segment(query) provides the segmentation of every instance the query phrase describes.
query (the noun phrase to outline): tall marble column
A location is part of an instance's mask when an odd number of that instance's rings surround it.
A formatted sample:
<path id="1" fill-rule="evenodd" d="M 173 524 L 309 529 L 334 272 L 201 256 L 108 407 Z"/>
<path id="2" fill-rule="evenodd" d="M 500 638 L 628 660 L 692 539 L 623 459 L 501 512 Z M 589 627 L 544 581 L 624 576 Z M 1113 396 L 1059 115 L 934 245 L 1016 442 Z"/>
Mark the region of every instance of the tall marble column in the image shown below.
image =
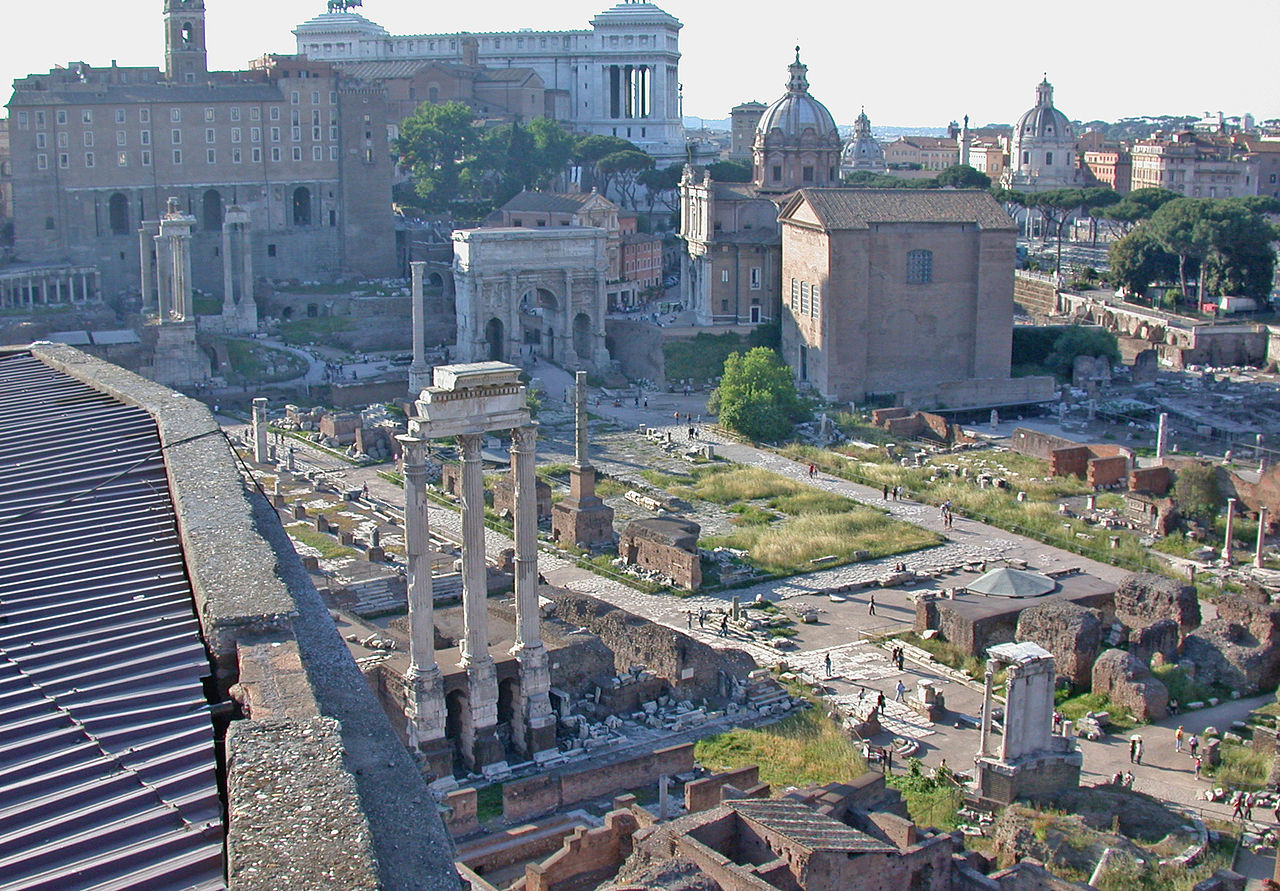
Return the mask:
<path id="1" fill-rule="evenodd" d="M 520 665 L 518 717 L 523 727 L 523 736 L 513 728 L 513 739 L 526 753 L 539 761 L 555 755 L 555 719 L 549 699 L 550 682 L 548 654 L 540 636 L 540 620 L 538 600 L 536 479 L 535 475 L 536 427 L 528 426 L 514 429 L 511 450 L 514 465 L 515 593 L 517 612 L 515 647 L 510 651 Z"/>
<path id="2" fill-rule="evenodd" d="M 172 282 L 172 262 L 169 250 L 168 239 L 158 234 L 152 238 L 155 245 L 156 264 L 157 316 L 160 323 L 169 322 L 173 309 Z"/>
<path id="3" fill-rule="evenodd" d="M 425 339 L 425 318 L 424 285 L 427 263 L 420 261 L 411 262 L 412 288 L 412 315 L 413 359 L 409 369 L 409 394 L 416 399 L 423 390 L 431 385 L 430 370 L 425 359 L 424 343 Z"/>
<path id="4" fill-rule="evenodd" d="M 410 665 L 404 678 L 406 693 L 406 713 L 409 743 L 426 757 L 431 773 L 438 778 L 452 778 L 452 756 L 445 737 L 446 715 L 442 678 L 435 656 L 433 613 L 433 592 L 428 542 L 428 517 L 425 490 L 426 482 L 425 439 L 400 434 L 396 439 L 402 444 L 405 487 L 405 535 L 410 633 Z"/>
<path id="5" fill-rule="evenodd" d="M 1223 561 L 1230 563 L 1232 558 L 1232 541 L 1234 530 L 1234 522 L 1237 499 L 1233 497 L 1227 499 L 1227 512 L 1225 528 L 1224 543 L 1220 556 Z"/>
<path id="6" fill-rule="evenodd" d="M 495 664 L 490 654 L 487 623 L 487 580 L 485 556 L 483 474 L 481 455 L 482 435 L 477 433 L 457 436 L 461 452 L 462 491 L 463 638 L 460 664 L 468 673 L 470 721 L 464 721 L 461 737 L 463 756 L 474 769 L 483 769 L 487 774 L 506 772 L 506 764 L 501 744 L 496 736 L 498 690 Z"/>
<path id="7" fill-rule="evenodd" d="M 232 226 L 224 220 L 221 230 L 221 245 L 223 265 L 223 282 L 224 292 L 222 304 L 222 313 L 224 317 L 230 317 L 234 315 L 236 306 L 235 295 L 237 280 L 233 254 L 232 233 Z"/>
<path id="8" fill-rule="evenodd" d="M 269 457 L 267 421 L 267 406 L 268 400 L 264 397 L 253 398 L 252 407 L 252 426 L 254 441 L 254 461 L 260 464 L 267 464 Z"/>
<path id="9" fill-rule="evenodd" d="M 142 312 L 144 317 L 155 314 L 156 308 L 156 299 L 154 287 L 153 266 L 154 243 L 153 238 L 155 231 L 154 225 L 144 221 L 138 230 L 141 284 Z"/>
<path id="10" fill-rule="evenodd" d="M 984 685 L 981 718 L 979 745 L 977 754 L 977 758 L 984 758 L 989 755 L 988 744 L 992 720 L 993 686 L 994 666 L 989 662 L 984 675 Z"/>

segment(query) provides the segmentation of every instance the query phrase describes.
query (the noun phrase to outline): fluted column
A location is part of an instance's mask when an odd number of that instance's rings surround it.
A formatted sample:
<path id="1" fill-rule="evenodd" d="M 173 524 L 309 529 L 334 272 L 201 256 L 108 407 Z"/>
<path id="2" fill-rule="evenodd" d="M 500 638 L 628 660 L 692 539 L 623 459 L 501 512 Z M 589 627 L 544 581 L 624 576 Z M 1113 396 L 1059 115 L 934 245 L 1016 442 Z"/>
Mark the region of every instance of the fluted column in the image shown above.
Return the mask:
<path id="1" fill-rule="evenodd" d="M 252 429 L 254 440 L 254 461 L 260 464 L 267 464 L 269 457 L 267 421 L 267 406 L 268 400 L 264 397 L 253 398 L 252 407 Z"/>
<path id="2" fill-rule="evenodd" d="M 424 388 L 431 386 L 430 371 L 426 363 L 424 350 L 425 332 L 424 280 L 427 263 L 419 261 L 411 262 L 412 288 L 412 330 L 413 344 L 412 351 L 413 359 L 409 369 L 409 391 L 411 396 L 416 399 Z"/>
<path id="3" fill-rule="evenodd" d="M 1267 514 L 1268 510 L 1266 506 L 1262 505 L 1259 509 L 1257 536 L 1253 565 L 1257 568 L 1263 568 L 1263 554 L 1267 524 Z"/>
<path id="4" fill-rule="evenodd" d="M 462 495 L 463 631 L 460 663 L 468 673 L 470 722 L 463 722 L 461 743 L 464 757 L 473 768 L 495 773 L 506 772 L 506 763 L 496 735 L 498 690 L 495 664 L 489 652 L 484 522 L 483 472 L 481 456 L 482 434 L 458 435 L 461 454 Z"/>
<path id="5" fill-rule="evenodd" d="M 173 307 L 172 288 L 172 265 L 169 252 L 168 238 L 156 234 L 152 239 L 155 246 L 156 268 L 157 318 L 161 323 L 168 322 Z"/>
<path id="6" fill-rule="evenodd" d="M 222 312 L 224 316 L 234 315 L 235 309 L 236 273 L 233 254 L 233 224 L 224 221 L 221 230 L 221 243 L 223 266 L 224 296 L 222 303 Z"/>
<path id="7" fill-rule="evenodd" d="M 1230 563 L 1232 559 L 1232 541 L 1234 529 L 1235 507 L 1236 509 L 1237 499 L 1233 497 L 1227 499 L 1227 513 L 1225 527 L 1224 543 L 1221 552 L 1221 559 L 1227 563 Z"/>
<path id="8" fill-rule="evenodd" d="M 518 712 L 523 733 L 513 730 L 512 739 L 529 755 L 541 761 L 555 754 L 555 719 L 549 698 L 550 682 L 548 653 L 541 640 L 538 597 L 537 540 L 537 503 L 535 465 L 537 428 L 533 425 L 514 429 L 511 450 L 514 468 L 515 557 L 516 643 L 511 652 L 520 665 L 520 678 Z"/>
<path id="9" fill-rule="evenodd" d="M 397 439 L 402 445 L 403 457 L 405 504 L 404 516 L 410 634 L 410 664 L 405 676 L 406 692 L 406 714 L 410 744 L 422 750 L 443 750 L 446 716 L 441 673 L 436 662 L 434 643 L 433 594 L 428 543 L 428 517 L 425 493 L 426 480 L 425 439 L 400 434 Z M 448 757 L 436 770 L 439 776 L 448 774 Z"/>

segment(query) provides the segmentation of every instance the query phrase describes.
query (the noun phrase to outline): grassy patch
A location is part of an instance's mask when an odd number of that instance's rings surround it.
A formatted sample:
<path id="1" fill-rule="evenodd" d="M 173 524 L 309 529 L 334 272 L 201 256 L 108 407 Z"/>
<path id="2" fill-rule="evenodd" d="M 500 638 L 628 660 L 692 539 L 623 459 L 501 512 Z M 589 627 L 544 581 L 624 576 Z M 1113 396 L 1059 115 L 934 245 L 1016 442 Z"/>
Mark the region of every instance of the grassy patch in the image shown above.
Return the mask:
<path id="1" fill-rule="evenodd" d="M 502 817 L 503 787 L 500 783 L 478 789 L 476 798 L 477 814 L 477 820 L 483 823 Z"/>
<path id="2" fill-rule="evenodd" d="M 291 345 L 295 345 L 322 342 L 332 335 L 350 330 L 353 326 L 352 319 L 345 317 L 328 316 L 328 317 L 305 318 L 281 323 L 279 329 L 282 340 Z"/>
<path id="3" fill-rule="evenodd" d="M 1254 790 L 1260 789 L 1265 785 L 1270 773 L 1274 756 L 1264 752 L 1255 752 L 1250 746 L 1224 743 L 1219 748 L 1220 762 L 1217 766 L 1204 769 L 1207 775 L 1214 777 L 1218 784 L 1231 788 Z"/>
<path id="4" fill-rule="evenodd" d="M 887 785 L 898 790 L 902 794 L 912 821 L 923 827 L 932 827 L 949 830 L 959 824 L 957 814 L 963 803 L 963 794 L 954 781 L 936 776 L 926 776 L 918 759 L 912 757 L 908 762 L 908 770 L 906 774 L 887 777 Z"/>
<path id="5" fill-rule="evenodd" d="M 602 498 L 608 498 L 623 495 L 630 487 L 618 481 L 608 477 L 599 477 L 596 482 L 596 494 Z"/>
<path id="6" fill-rule="evenodd" d="M 294 539 L 320 552 L 320 556 L 324 559 L 334 559 L 346 557 L 354 557 L 357 553 L 354 549 L 340 544 L 332 537 L 303 524 L 295 524 L 286 527 L 286 532 Z"/>
<path id="7" fill-rule="evenodd" d="M 748 348 L 746 341 L 741 335 L 731 332 L 716 335 L 703 332 L 696 335 L 692 340 L 670 341 L 663 344 L 665 379 L 671 382 L 688 379 L 703 381 L 718 377 L 722 374 L 725 360 L 732 352 L 745 352 Z"/>
<path id="8" fill-rule="evenodd" d="M 1084 693 L 1065 699 L 1057 704 L 1057 709 L 1065 719 L 1077 721 L 1088 712 L 1108 712 L 1110 720 L 1110 726 L 1113 730 L 1126 731 L 1136 726 L 1137 722 L 1129 710 L 1112 702 L 1104 693 Z"/>
<path id="9" fill-rule="evenodd" d="M 976 680 L 982 680 L 985 675 L 985 662 L 979 657 L 970 655 L 959 647 L 947 641 L 936 638 L 927 639 L 908 632 L 898 638 L 928 652 L 941 664 L 966 673 Z"/>
<path id="10" fill-rule="evenodd" d="M 306 373 L 307 363 L 300 357 L 290 352 L 247 341 L 227 340 L 226 347 L 230 368 L 223 373 L 229 384 L 256 383 L 269 383 L 294 379 Z"/>
<path id="11" fill-rule="evenodd" d="M 1150 672 L 1164 684 L 1169 692 L 1170 698 L 1183 705 L 1192 702 L 1202 702 L 1215 695 L 1224 699 L 1228 697 L 1209 686 L 1198 682 L 1188 676 L 1182 668 L 1176 664 L 1152 665 Z"/>
<path id="12" fill-rule="evenodd" d="M 759 766 L 761 782 L 768 783 L 777 794 L 788 787 L 835 782 L 849 782 L 862 775 L 866 768 L 859 752 L 838 726 L 819 708 L 809 708 L 770 726 L 754 729 L 739 728 L 699 740 L 695 746 L 695 759 L 711 771 L 721 771 L 755 764 Z"/>
<path id="13" fill-rule="evenodd" d="M 193 294 L 192 299 L 192 308 L 195 315 L 220 315 L 222 310 L 222 300 L 212 295 L 204 294 Z"/>

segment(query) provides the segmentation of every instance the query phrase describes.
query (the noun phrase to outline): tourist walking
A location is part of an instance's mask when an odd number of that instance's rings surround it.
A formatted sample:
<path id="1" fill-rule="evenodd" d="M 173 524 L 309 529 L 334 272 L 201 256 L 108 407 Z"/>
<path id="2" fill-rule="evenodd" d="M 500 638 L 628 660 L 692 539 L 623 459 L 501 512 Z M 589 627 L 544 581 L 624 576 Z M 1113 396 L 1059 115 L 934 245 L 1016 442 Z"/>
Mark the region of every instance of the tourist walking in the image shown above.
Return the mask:
<path id="1" fill-rule="evenodd" d="M 882 496 L 883 500 L 887 501 L 889 496 L 889 487 L 885 484 L 882 489 Z"/>
<path id="2" fill-rule="evenodd" d="M 824 658 L 826 678 L 830 678 L 833 674 L 833 670 L 831 654 L 828 652 Z"/>
<path id="3" fill-rule="evenodd" d="M 876 615 L 875 608 L 875 599 L 874 594 L 869 595 L 868 610 L 868 614 L 873 616 Z"/>
<path id="4" fill-rule="evenodd" d="M 1131 737 L 1129 743 L 1129 759 L 1131 763 L 1135 763 L 1138 744 L 1138 737 L 1136 736 Z"/>
<path id="5" fill-rule="evenodd" d="M 1193 761 L 1194 769 L 1194 778 L 1198 780 L 1201 776 L 1202 764 L 1202 760 L 1200 756 L 1196 756 Z M 1280 823 L 1280 803 L 1277 806 L 1278 815 L 1277 819 Z"/>
<path id="6" fill-rule="evenodd" d="M 883 692 L 879 691 L 877 696 L 876 705 L 876 714 L 883 714 L 886 698 Z"/>
<path id="7" fill-rule="evenodd" d="M 1190 754 L 1193 758 L 1197 756 L 1197 752 L 1199 744 L 1198 737 L 1193 733 L 1188 740 L 1188 746 Z"/>
<path id="8" fill-rule="evenodd" d="M 1244 802 L 1244 796 L 1238 789 L 1232 796 L 1231 801 L 1233 808 L 1231 819 L 1235 820 L 1243 818 Z"/>
<path id="9" fill-rule="evenodd" d="M 1184 734 L 1184 729 L 1182 725 L 1179 725 L 1175 732 L 1175 753 L 1181 753 L 1182 749 Z"/>
<path id="10" fill-rule="evenodd" d="M 895 702 L 902 702 L 906 691 L 906 687 L 900 679 L 897 683 L 895 690 Z"/>
<path id="11" fill-rule="evenodd" d="M 720 627 L 720 634 L 723 636 L 727 636 L 728 632 L 728 625 L 729 615 L 727 612 L 723 615 Z"/>

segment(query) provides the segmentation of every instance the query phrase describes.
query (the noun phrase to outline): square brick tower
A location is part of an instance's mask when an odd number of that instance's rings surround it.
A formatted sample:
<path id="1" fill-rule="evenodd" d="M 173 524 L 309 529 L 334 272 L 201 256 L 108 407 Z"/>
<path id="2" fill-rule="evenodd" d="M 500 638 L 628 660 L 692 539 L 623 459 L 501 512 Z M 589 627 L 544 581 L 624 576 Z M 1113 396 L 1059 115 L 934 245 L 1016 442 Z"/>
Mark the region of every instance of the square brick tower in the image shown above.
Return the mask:
<path id="1" fill-rule="evenodd" d="M 614 535 L 613 528 L 614 510 L 603 503 L 595 493 L 595 472 L 589 461 L 587 443 L 586 388 L 586 371 L 577 371 L 575 382 L 575 414 L 576 430 L 575 459 L 570 469 L 570 496 L 552 506 L 552 533 L 554 541 L 569 543 L 582 547 L 612 544 Z"/>

